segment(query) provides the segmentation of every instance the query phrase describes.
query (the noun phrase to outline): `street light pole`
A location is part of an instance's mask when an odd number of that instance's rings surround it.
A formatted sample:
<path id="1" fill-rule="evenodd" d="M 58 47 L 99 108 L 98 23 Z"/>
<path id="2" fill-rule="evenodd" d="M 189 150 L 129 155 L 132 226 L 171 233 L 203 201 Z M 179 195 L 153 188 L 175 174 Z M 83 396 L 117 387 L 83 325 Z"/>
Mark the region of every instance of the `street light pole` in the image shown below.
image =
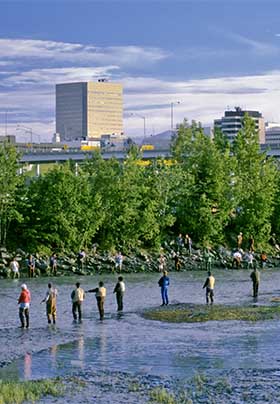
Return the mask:
<path id="1" fill-rule="evenodd" d="M 137 113 L 131 113 L 131 115 L 141 117 L 139 118 L 143 119 L 143 120 L 144 128 L 143 126 L 144 132 L 144 137 L 146 137 L 146 117 Z"/>
<path id="2" fill-rule="evenodd" d="M 173 131 L 173 117 L 174 109 L 174 105 L 179 104 L 180 104 L 180 101 L 175 101 L 177 102 L 172 102 L 170 103 L 171 111 L 171 131 Z"/>

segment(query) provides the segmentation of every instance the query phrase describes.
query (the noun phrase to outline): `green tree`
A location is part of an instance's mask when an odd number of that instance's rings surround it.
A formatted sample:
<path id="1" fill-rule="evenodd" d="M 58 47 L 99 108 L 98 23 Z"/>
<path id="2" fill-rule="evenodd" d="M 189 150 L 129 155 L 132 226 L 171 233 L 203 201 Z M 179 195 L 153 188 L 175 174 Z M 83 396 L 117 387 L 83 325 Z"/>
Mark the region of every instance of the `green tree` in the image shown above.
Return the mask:
<path id="1" fill-rule="evenodd" d="M 23 220 L 23 218 L 18 209 L 19 193 L 19 189 L 23 183 L 23 176 L 18 175 L 19 167 L 19 155 L 16 150 L 15 147 L 6 143 L 4 144 L 0 144 L 0 216 L 0 245 L 5 245 L 7 241 L 7 237 L 11 223 L 12 222 L 19 222 Z"/>
<path id="2" fill-rule="evenodd" d="M 60 166 L 56 167 L 45 175 L 34 180 L 30 185 L 28 194 L 29 204 L 26 214 L 26 218 L 24 226 L 22 230 L 26 240 L 32 248 L 46 246 L 51 248 L 55 247 L 60 249 L 73 250 L 89 245 L 102 222 L 101 200 L 98 194 L 92 195 L 87 175 L 80 171 L 77 177 L 71 168 L 70 163 Z"/>
<path id="3" fill-rule="evenodd" d="M 277 185 L 276 179 L 277 169 L 274 159 L 267 158 L 266 153 L 261 153 L 258 138 L 258 134 L 256 129 L 254 120 L 247 115 L 243 119 L 242 128 L 234 140 L 232 149 L 233 153 L 232 158 L 233 162 L 232 183 L 234 198 L 235 212 L 233 216 L 230 229 L 236 232 L 242 231 L 247 239 L 252 234 L 258 242 L 268 242 L 271 229 L 271 220 L 274 208 L 274 202 Z"/>
<path id="4" fill-rule="evenodd" d="M 229 148 L 224 144 L 221 149 L 220 143 L 214 141 L 204 134 L 202 128 L 194 122 L 189 126 L 185 122 L 180 128 L 178 134 L 173 143 L 172 150 L 174 158 L 181 167 L 181 181 L 178 190 L 176 211 L 178 231 L 183 232 L 190 233 L 194 239 L 204 244 L 219 242 L 223 240 L 224 234 L 223 230 L 228 220 L 231 205 L 230 190 L 229 163 Z"/>

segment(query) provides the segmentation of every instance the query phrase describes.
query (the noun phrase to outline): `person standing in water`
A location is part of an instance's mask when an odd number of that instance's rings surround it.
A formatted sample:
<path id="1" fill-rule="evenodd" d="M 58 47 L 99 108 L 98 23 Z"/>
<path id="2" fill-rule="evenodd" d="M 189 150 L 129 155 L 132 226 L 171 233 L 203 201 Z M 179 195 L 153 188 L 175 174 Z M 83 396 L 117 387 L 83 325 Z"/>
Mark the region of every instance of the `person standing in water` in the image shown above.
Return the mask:
<path id="1" fill-rule="evenodd" d="M 122 276 L 118 276 L 118 281 L 114 289 L 113 293 L 116 293 L 117 305 L 117 311 L 122 311 L 123 309 L 123 298 L 125 290 L 125 284 Z"/>
<path id="2" fill-rule="evenodd" d="M 56 306 L 57 294 L 57 290 L 54 288 L 53 288 L 51 283 L 48 284 L 48 288 L 45 298 L 40 302 L 42 303 L 46 302 L 46 312 L 47 316 L 48 324 L 51 324 L 51 320 L 53 320 L 53 324 L 57 323 L 56 322 Z"/>
<path id="3" fill-rule="evenodd" d="M 211 304 L 215 303 L 214 302 L 214 291 L 215 279 L 211 272 L 209 270 L 208 275 L 208 276 L 203 286 L 203 289 L 206 288 L 206 303 L 208 306 L 209 302 L 209 296 L 210 298 Z"/>
<path id="4" fill-rule="evenodd" d="M 22 284 L 21 287 L 21 293 L 18 299 L 19 309 L 19 316 L 21 323 L 21 328 L 25 328 L 23 327 L 29 328 L 29 311 L 31 300 L 31 295 L 29 290 L 28 289 L 26 284 Z"/>
<path id="5" fill-rule="evenodd" d="M 260 272 L 256 269 L 258 268 L 253 268 L 255 269 L 251 272 L 250 277 L 252 281 L 253 285 L 253 296 L 256 300 L 258 296 L 258 292 L 260 280 Z"/>
<path id="6" fill-rule="evenodd" d="M 86 293 L 95 293 L 96 295 L 97 304 L 100 317 L 100 321 L 104 319 L 104 304 L 106 296 L 106 287 L 105 289 L 104 284 L 101 280 L 99 283 L 99 287 L 86 291 Z"/>
<path id="7" fill-rule="evenodd" d="M 80 287 L 80 283 L 78 281 L 76 284 L 76 289 L 73 290 L 71 294 L 72 304 L 72 312 L 74 320 L 75 322 L 77 319 L 77 310 L 78 312 L 79 320 L 81 323 L 82 319 L 82 304 L 85 297 L 85 293 L 83 289 Z"/>
<path id="8" fill-rule="evenodd" d="M 168 274 L 167 271 L 163 271 L 163 276 L 159 279 L 158 284 L 161 288 L 162 306 L 167 305 L 168 305 L 169 301 L 168 294 L 168 288 L 170 284 L 170 281 L 168 276 L 166 275 Z"/>

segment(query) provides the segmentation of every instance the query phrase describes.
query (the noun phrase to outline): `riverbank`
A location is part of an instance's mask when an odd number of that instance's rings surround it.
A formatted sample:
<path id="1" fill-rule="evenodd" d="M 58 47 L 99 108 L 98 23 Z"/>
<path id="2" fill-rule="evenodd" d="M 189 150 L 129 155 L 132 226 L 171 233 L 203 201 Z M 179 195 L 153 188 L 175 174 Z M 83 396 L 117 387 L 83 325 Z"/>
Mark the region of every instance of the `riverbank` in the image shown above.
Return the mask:
<path id="1" fill-rule="evenodd" d="M 81 261 L 76 254 L 72 252 L 66 253 L 57 253 L 57 269 L 55 273 L 50 269 L 50 257 L 43 253 L 38 253 L 34 254 L 35 268 L 35 276 L 54 276 L 89 275 L 119 272 L 126 273 L 144 273 L 161 272 L 164 270 L 177 272 L 206 270 L 209 264 L 209 256 L 211 263 L 211 267 L 217 269 L 232 269 L 233 265 L 232 251 L 222 246 L 215 249 L 207 250 L 200 248 L 193 249 L 190 254 L 185 248 L 177 249 L 174 243 L 165 244 L 160 251 L 153 251 L 137 249 L 136 248 L 129 253 L 123 255 L 123 259 L 121 269 L 116 266 L 116 252 L 102 251 L 94 248 L 85 252 L 84 258 Z M 9 265 L 14 258 L 19 262 L 19 271 L 22 276 L 28 276 L 28 270 L 27 260 L 30 253 L 21 250 L 9 251 L 6 248 L 0 247 L 0 278 L 11 278 L 13 274 Z M 280 252 L 275 250 L 275 254 L 267 256 L 267 261 L 265 267 L 272 269 L 280 266 Z M 254 257 L 253 266 L 261 268 L 260 256 L 260 252 L 255 252 Z M 239 269 L 247 269 L 247 256 L 244 250 L 242 259 Z"/>

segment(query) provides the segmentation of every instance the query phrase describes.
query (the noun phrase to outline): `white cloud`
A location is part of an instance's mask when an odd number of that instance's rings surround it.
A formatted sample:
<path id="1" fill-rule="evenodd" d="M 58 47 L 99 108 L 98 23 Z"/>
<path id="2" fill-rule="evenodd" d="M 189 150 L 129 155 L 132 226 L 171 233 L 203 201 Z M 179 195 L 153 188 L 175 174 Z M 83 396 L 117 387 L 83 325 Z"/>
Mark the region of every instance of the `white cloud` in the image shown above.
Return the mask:
<path id="1" fill-rule="evenodd" d="M 231 108 L 238 105 L 245 109 L 260 110 L 266 120 L 280 121 L 280 113 L 279 109 L 280 95 L 279 83 L 280 79 L 280 70 L 261 75 L 233 77 L 222 77 L 211 79 L 194 80 L 175 82 L 157 80 L 157 79 L 130 78 L 124 81 L 126 91 L 125 96 L 125 106 L 127 110 L 136 112 L 146 117 L 147 133 L 157 132 L 170 129 L 171 111 L 170 103 L 179 100 L 180 104 L 174 106 L 174 122 L 181 122 L 185 117 L 189 120 L 195 119 L 207 125 L 212 124 L 214 119 L 221 117 L 227 106 Z M 128 116 L 125 121 L 126 133 L 143 134 L 143 122 L 138 116 Z"/>
<path id="2" fill-rule="evenodd" d="M 48 59 L 52 61 L 69 62 L 74 64 L 86 62 L 90 63 L 107 64 L 116 64 L 122 66 L 136 66 L 140 63 L 150 64 L 161 61 L 169 56 L 169 53 L 160 48 L 152 47 L 128 46 L 122 46 L 98 47 L 91 45 L 85 45 L 77 43 L 71 43 L 51 41 L 23 39 L 10 39 L 0 38 L 0 58 L 5 59 L 19 59 L 29 61 L 32 59 L 37 60 Z"/>
<path id="3" fill-rule="evenodd" d="M 19 72 L 12 74 L 2 80 L 2 85 L 8 86 L 31 85 L 53 85 L 57 83 L 67 82 L 96 80 L 97 78 L 102 77 L 110 78 L 113 74 L 111 72 L 119 69 L 118 66 L 109 65 L 104 67 L 84 67 L 54 68 L 32 69 L 28 71 Z"/>
<path id="4" fill-rule="evenodd" d="M 232 39 L 236 42 L 240 44 L 244 45 L 252 52 L 260 56 L 264 56 L 264 55 L 268 56 L 271 55 L 271 56 L 279 54 L 280 50 L 278 46 L 265 42 L 251 39 L 239 34 L 231 33 L 232 34 L 227 34 L 228 37 Z"/>

